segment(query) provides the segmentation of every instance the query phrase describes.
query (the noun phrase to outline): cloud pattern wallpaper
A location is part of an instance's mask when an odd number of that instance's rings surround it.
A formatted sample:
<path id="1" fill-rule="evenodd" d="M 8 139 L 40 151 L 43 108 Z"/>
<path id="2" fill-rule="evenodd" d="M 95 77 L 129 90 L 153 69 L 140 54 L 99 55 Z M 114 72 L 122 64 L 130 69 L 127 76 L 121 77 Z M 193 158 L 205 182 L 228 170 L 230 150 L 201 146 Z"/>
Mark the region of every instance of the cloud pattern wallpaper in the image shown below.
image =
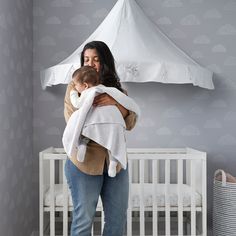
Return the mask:
<path id="1" fill-rule="evenodd" d="M 232 0 L 227 1 L 215 0 L 165 0 L 159 1 L 151 0 L 147 1 L 135 0 L 148 16 L 173 42 L 196 61 L 214 72 L 215 90 L 211 91 L 190 85 L 172 85 L 156 83 L 128 83 L 124 84 L 130 96 L 136 99 L 142 110 L 142 117 L 134 130 L 128 134 L 128 147 L 192 147 L 196 149 L 206 151 L 208 155 L 208 195 L 209 225 L 211 225 L 212 197 L 212 184 L 213 174 L 216 169 L 222 168 L 236 175 L 236 129 L 235 125 L 236 117 L 236 82 L 235 78 L 236 70 L 236 49 L 235 45 L 236 35 L 236 3 Z M 34 85 L 34 157 L 41 149 L 51 146 L 61 146 L 61 137 L 65 124 L 63 116 L 63 101 L 66 85 L 61 85 L 49 88 L 44 91 L 40 88 L 39 70 L 56 64 L 68 56 L 96 29 L 117 1 L 93 0 L 57 0 L 43 1 L 34 1 Z M 124 50 L 128 50 L 124 44 Z M 36 164 L 35 174 L 38 168 Z"/>
<path id="2" fill-rule="evenodd" d="M 36 223 L 35 213 L 37 192 L 32 180 L 33 172 L 33 163 L 38 159 L 33 157 L 33 131 L 32 127 L 33 117 L 33 76 L 32 72 L 33 62 L 33 32 L 32 1 L 28 0 L 16 1 L 1 0 L 0 3 L 0 95 L 0 210 L 1 214 L 0 227 L 0 235 L 14 236 L 19 235 L 31 235 Z"/>

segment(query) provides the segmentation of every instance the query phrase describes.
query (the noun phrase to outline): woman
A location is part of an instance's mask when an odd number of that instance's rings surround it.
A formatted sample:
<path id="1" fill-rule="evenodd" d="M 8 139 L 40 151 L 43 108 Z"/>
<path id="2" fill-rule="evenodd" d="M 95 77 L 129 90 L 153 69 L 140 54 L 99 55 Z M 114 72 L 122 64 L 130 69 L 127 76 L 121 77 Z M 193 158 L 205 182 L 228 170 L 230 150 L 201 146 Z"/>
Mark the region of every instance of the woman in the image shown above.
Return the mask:
<path id="1" fill-rule="evenodd" d="M 108 177 L 107 168 L 109 159 L 108 154 L 105 148 L 92 141 L 88 143 L 84 162 L 78 162 L 76 156 L 67 159 L 65 167 L 65 173 L 69 187 L 71 192 L 74 210 L 73 211 L 73 218 L 71 228 L 71 236 L 87 236 L 91 235 L 91 230 L 99 196 L 100 195 L 102 200 L 105 216 L 105 223 L 103 232 L 103 236 L 122 236 L 126 219 L 126 213 L 128 205 L 128 169 L 124 170 L 118 165 L 117 170 L 117 174 L 115 178 Z M 95 68 L 100 76 L 100 82 L 106 86 L 111 86 L 123 91 L 120 84 L 115 68 L 114 59 L 111 52 L 106 44 L 100 41 L 93 41 L 86 44 L 81 54 L 81 65 L 87 65 Z M 136 120 L 136 115 L 128 111 L 115 100 L 107 94 L 101 94 L 95 98 L 93 106 L 116 105 L 124 118 L 128 131 L 134 127 Z M 64 106 L 64 113 L 66 122 L 74 111 L 74 109 L 70 101 L 70 91 L 74 88 L 73 81 L 68 85 L 65 97 Z"/>

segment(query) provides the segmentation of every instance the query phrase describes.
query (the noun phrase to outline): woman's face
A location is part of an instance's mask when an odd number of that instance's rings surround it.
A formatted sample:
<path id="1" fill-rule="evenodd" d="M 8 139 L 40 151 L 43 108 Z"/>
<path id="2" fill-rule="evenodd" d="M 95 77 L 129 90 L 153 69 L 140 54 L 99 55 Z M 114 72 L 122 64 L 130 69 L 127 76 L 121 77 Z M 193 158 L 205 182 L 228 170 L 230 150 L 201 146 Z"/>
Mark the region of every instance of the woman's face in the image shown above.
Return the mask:
<path id="1" fill-rule="evenodd" d="M 100 63 L 98 54 L 96 50 L 97 49 L 86 49 L 84 53 L 84 66 L 90 66 L 96 69 L 97 72 L 101 71 L 100 70 Z"/>

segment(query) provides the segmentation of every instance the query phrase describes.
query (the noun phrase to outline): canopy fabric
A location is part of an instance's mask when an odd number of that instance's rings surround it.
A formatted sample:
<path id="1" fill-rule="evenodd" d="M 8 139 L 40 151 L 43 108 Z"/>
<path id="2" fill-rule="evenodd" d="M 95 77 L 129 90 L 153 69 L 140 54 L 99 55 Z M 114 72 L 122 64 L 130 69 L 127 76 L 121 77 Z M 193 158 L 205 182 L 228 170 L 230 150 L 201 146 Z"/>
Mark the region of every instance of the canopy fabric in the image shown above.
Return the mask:
<path id="1" fill-rule="evenodd" d="M 41 72 L 41 83 L 44 90 L 48 86 L 59 84 L 66 84 L 70 82 L 72 73 L 80 66 L 80 55 L 85 44 L 90 41 L 97 40 L 105 42 L 111 50 L 115 59 L 117 71 L 121 82 L 155 82 L 181 84 L 189 83 L 198 86 L 209 89 L 215 89 L 212 80 L 213 73 L 207 69 L 202 67 L 176 46 L 168 37 L 164 35 L 152 21 L 148 18 L 137 4 L 135 0 L 118 0 L 118 1 L 104 20 L 85 42 L 73 52 L 70 56 L 60 63 Z"/>

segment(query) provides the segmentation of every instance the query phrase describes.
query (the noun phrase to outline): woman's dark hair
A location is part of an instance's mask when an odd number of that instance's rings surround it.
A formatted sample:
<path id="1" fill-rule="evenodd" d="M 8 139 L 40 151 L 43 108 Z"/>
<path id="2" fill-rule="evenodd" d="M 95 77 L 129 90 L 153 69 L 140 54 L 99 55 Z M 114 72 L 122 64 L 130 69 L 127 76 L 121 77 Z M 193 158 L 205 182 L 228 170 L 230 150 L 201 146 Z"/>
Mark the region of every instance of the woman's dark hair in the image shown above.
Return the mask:
<path id="1" fill-rule="evenodd" d="M 84 64 L 84 52 L 88 49 L 95 49 L 97 52 L 99 59 L 100 64 L 100 68 L 99 75 L 100 83 L 108 87 L 114 87 L 118 89 L 123 92 L 123 90 L 121 86 L 119 78 L 116 71 L 115 66 L 114 58 L 109 48 L 104 42 L 100 41 L 91 41 L 85 45 L 81 54 L 81 66 L 85 65 Z"/>

